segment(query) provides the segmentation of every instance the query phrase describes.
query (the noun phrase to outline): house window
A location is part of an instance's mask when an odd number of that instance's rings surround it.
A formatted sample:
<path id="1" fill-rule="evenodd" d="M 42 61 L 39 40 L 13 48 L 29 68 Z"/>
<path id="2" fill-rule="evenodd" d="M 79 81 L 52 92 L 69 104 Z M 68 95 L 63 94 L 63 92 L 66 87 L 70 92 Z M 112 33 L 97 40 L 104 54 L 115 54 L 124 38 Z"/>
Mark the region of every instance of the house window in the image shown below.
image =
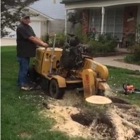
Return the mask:
<path id="1" fill-rule="evenodd" d="M 104 33 L 110 34 L 117 37 L 117 38 L 121 40 L 122 39 L 123 27 L 123 11 L 124 11 L 123 7 L 118 7 L 114 8 L 115 7 L 111 8 L 105 8 L 105 13 L 104 28 Z M 95 28 L 98 33 L 102 32 L 101 31 L 101 21 L 102 17 L 101 13 L 101 9 L 94 9 L 92 10 L 91 11 L 91 25 L 90 23 L 91 28 Z"/>
<path id="2" fill-rule="evenodd" d="M 99 34 L 101 31 L 101 9 L 93 9 L 95 10 L 91 10 L 91 17 L 90 28 L 92 29 L 96 29 L 96 30 Z"/>

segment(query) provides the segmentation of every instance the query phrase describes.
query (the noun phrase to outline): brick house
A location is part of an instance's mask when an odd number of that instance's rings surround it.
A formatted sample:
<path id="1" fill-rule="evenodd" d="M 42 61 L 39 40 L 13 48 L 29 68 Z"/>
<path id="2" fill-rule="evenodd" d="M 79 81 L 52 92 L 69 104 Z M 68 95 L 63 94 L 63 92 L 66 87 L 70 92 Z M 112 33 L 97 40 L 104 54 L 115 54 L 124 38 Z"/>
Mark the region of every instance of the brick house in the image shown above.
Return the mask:
<path id="1" fill-rule="evenodd" d="M 83 17 L 84 21 L 82 25 L 83 26 L 83 30 L 84 32 L 88 32 L 90 29 L 94 29 L 100 34 L 107 33 L 112 34 L 112 35 L 117 37 L 123 45 L 125 47 L 127 46 L 126 42 L 126 36 L 129 34 L 133 34 L 135 37 L 136 33 L 136 28 L 137 24 L 140 24 L 140 0 L 97 0 L 72 0 L 64 0 L 61 2 L 65 4 L 66 12 L 66 13 L 70 10 L 78 9 L 83 10 Z M 65 27 L 67 27 L 67 22 L 65 22 Z M 66 33 L 66 28 L 65 31 Z"/>

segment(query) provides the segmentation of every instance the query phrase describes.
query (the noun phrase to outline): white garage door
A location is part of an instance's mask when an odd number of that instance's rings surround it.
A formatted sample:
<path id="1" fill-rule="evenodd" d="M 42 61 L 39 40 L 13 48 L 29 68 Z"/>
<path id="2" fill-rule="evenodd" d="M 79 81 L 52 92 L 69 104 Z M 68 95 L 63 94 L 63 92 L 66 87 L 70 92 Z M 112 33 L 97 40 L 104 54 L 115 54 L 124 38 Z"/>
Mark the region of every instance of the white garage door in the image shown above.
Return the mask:
<path id="1" fill-rule="evenodd" d="M 31 21 L 30 25 L 33 29 L 36 35 L 36 36 L 40 37 L 41 35 L 41 22 L 39 21 Z M 14 31 L 8 28 L 6 28 L 6 32 L 7 31 L 10 33 L 6 36 L 4 37 L 6 38 L 16 38 L 16 31 Z"/>
<path id="2" fill-rule="evenodd" d="M 36 36 L 40 37 L 41 35 L 41 22 L 39 21 L 31 21 L 30 25 L 33 29 L 36 35 Z"/>

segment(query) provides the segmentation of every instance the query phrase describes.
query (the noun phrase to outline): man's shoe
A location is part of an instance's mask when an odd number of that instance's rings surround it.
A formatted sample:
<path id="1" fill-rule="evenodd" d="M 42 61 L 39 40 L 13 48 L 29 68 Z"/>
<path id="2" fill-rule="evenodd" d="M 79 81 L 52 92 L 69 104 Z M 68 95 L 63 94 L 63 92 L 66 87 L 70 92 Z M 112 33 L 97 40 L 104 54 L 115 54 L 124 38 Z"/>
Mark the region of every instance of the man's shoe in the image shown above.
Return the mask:
<path id="1" fill-rule="evenodd" d="M 25 86 L 26 85 L 20 87 L 21 91 L 22 90 L 28 91 L 33 89 L 34 88 L 27 85 Z"/>

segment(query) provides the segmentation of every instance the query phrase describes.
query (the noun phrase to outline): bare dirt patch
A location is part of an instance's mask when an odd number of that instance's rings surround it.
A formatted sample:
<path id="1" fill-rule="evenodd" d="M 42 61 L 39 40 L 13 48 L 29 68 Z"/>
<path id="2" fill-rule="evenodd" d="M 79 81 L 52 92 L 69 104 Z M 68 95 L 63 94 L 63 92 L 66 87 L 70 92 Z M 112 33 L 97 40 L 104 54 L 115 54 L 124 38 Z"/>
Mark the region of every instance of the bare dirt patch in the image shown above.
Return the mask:
<path id="1" fill-rule="evenodd" d="M 56 123 L 56 125 L 52 128 L 52 132 L 54 130 L 59 130 L 66 133 L 70 136 L 82 137 L 89 140 L 91 139 L 108 140 L 140 140 L 140 108 L 136 106 L 134 106 L 123 100 L 116 97 L 111 97 L 110 99 L 114 102 L 110 105 L 94 105 L 92 106 L 86 103 L 83 98 L 81 94 L 77 94 L 73 91 L 68 91 L 70 92 L 67 92 L 62 100 L 57 100 L 49 98 L 45 101 L 49 104 L 50 108 L 49 110 L 44 110 L 42 113 L 46 116 L 55 119 Z"/>

